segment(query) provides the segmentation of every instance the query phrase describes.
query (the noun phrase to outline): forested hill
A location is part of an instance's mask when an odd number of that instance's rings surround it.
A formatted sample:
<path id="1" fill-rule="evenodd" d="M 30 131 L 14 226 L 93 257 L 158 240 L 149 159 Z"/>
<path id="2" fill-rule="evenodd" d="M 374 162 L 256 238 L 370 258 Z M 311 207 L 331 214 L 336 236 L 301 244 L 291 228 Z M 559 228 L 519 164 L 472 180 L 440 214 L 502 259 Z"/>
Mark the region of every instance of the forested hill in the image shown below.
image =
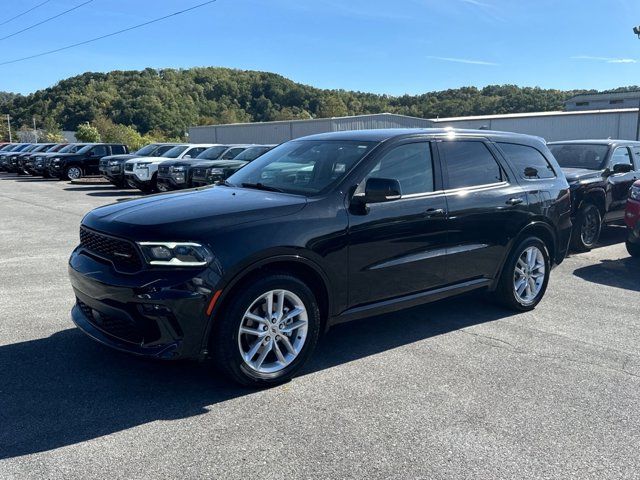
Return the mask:
<path id="1" fill-rule="evenodd" d="M 56 124 L 66 130 L 73 130 L 82 123 L 105 117 L 116 123 L 133 126 L 141 133 L 150 132 L 174 137 L 182 136 L 189 125 L 325 117 L 387 112 L 427 118 L 556 110 L 562 109 L 564 100 L 580 91 L 564 91 L 506 85 L 481 88 L 469 87 L 415 95 L 392 96 L 340 90 L 324 90 L 296 83 L 278 74 L 220 68 L 193 68 L 182 70 L 173 69 L 134 71 L 114 71 L 107 73 L 87 73 L 61 81 L 57 85 L 25 96 L 0 95 L 0 113 L 10 113 L 17 125 L 29 124 L 34 115 L 39 123 Z"/>

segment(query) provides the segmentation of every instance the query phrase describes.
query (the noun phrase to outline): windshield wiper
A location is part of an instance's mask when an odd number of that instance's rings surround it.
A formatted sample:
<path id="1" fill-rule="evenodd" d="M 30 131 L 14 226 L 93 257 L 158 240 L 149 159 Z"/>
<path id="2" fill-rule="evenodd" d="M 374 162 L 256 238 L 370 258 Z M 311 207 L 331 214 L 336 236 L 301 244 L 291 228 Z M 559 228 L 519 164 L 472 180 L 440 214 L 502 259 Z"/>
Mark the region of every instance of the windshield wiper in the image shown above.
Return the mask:
<path id="1" fill-rule="evenodd" d="M 242 183 L 241 186 L 245 188 L 251 188 L 261 190 L 283 193 L 284 191 L 278 188 L 266 185 L 259 182 L 257 183 Z"/>

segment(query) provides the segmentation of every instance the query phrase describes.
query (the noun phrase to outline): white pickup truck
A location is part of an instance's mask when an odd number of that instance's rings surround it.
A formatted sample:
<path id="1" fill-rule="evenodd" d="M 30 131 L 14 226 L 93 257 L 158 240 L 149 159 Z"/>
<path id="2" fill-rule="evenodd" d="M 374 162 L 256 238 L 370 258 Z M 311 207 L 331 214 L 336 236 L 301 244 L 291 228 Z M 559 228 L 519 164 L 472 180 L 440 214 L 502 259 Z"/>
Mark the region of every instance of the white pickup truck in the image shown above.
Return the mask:
<path id="1" fill-rule="evenodd" d="M 137 158 L 126 161 L 124 165 L 125 177 L 127 184 L 146 193 L 152 193 L 157 191 L 157 173 L 160 164 L 166 161 L 180 159 L 194 158 L 208 148 L 217 144 L 179 144 L 167 151 L 162 155 L 158 157 L 151 157 Z"/>

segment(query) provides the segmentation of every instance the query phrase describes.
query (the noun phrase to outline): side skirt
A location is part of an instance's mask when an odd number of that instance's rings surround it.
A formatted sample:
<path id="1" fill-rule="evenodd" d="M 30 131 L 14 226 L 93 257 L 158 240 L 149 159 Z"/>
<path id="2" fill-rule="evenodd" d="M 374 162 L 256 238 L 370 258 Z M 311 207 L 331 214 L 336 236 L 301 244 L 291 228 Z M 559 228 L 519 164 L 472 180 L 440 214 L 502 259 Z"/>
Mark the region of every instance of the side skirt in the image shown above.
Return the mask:
<path id="1" fill-rule="evenodd" d="M 477 289 L 491 286 L 493 280 L 481 278 L 432 290 L 417 293 L 351 308 L 334 317 L 329 320 L 329 326 L 347 322 L 367 317 L 391 312 L 415 306 L 432 302 Z"/>

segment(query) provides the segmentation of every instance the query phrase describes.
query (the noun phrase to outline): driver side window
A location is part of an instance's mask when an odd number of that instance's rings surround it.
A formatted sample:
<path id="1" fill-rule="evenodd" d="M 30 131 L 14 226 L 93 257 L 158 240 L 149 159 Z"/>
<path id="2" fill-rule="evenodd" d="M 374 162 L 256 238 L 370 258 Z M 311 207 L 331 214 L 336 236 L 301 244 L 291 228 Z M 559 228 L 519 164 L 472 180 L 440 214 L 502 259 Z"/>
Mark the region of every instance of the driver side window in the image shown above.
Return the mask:
<path id="1" fill-rule="evenodd" d="M 613 169 L 614 166 L 618 164 L 627 164 L 632 165 L 632 163 L 628 147 L 618 147 L 614 152 L 611 159 L 610 166 Z"/>
<path id="2" fill-rule="evenodd" d="M 434 192 L 434 177 L 432 156 L 429 142 L 417 142 L 401 145 L 394 148 L 385 154 L 383 156 L 367 176 L 363 184 L 370 178 L 381 178 L 398 180 L 401 187 L 401 192 L 403 196 L 407 195 Z"/>

